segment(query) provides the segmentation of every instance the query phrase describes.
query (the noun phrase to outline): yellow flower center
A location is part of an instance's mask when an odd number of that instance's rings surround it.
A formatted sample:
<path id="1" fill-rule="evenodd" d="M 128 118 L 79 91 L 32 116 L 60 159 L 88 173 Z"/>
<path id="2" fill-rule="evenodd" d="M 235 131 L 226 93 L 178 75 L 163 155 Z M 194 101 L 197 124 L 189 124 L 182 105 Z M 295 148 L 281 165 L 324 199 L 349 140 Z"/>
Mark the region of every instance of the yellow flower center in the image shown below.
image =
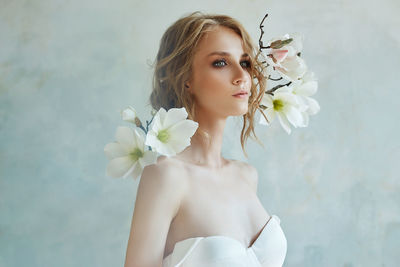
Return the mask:
<path id="1" fill-rule="evenodd" d="M 284 106 L 284 102 L 281 100 L 279 99 L 275 99 L 277 100 L 273 100 L 273 105 L 275 110 L 278 111 L 282 111 Z"/>
<path id="2" fill-rule="evenodd" d="M 137 161 L 139 158 L 143 157 L 144 154 L 143 154 L 142 150 L 138 149 L 140 148 L 135 148 L 134 151 L 133 150 L 130 154 L 130 156 L 133 161 Z"/>
<path id="3" fill-rule="evenodd" d="M 168 131 L 169 130 L 164 129 L 164 130 L 159 131 L 157 137 L 162 143 L 167 143 L 167 142 L 169 139 L 170 135 Z"/>

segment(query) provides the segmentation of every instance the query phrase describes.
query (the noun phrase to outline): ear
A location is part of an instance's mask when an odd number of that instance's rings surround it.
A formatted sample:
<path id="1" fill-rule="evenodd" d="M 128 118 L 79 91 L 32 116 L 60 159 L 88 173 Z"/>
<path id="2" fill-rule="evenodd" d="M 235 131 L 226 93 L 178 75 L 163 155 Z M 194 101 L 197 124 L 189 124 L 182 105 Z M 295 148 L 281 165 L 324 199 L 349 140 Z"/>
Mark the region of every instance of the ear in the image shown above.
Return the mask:
<path id="1" fill-rule="evenodd" d="M 189 82 L 187 80 L 185 83 L 185 87 L 189 92 L 191 95 L 193 93 Z"/>

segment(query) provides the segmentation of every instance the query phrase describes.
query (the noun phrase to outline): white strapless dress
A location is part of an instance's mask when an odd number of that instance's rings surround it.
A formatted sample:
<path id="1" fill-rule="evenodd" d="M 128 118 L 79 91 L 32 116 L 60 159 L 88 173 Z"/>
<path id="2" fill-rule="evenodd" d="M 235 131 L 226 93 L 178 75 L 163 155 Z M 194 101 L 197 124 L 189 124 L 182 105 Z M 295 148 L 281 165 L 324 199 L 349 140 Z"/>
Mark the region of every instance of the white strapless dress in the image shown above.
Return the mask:
<path id="1" fill-rule="evenodd" d="M 220 235 L 204 237 L 196 237 L 185 239 L 176 243 L 172 253 L 167 256 L 163 261 L 162 267 L 281 267 L 285 259 L 287 250 L 287 241 L 283 231 L 280 225 L 280 220 L 277 215 L 272 215 L 264 226 L 259 235 L 250 247 L 246 248 L 241 242 L 236 239 L 229 237 Z"/>

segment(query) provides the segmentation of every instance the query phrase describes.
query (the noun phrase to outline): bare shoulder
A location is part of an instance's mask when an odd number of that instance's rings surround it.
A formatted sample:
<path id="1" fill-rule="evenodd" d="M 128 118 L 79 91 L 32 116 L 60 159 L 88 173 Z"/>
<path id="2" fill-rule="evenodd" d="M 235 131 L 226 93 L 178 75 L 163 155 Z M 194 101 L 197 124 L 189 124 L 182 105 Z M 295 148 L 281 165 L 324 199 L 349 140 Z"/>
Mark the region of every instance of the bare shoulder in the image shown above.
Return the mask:
<path id="1" fill-rule="evenodd" d="M 168 186 L 172 186 L 177 193 L 185 188 L 185 176 L 183 175 L 183 171 L 181 167 L 177 161 L 165 156 L 159 156 L 156 163 L 149 165 L 145 166 L 143 170 L 141 179 L 148 180 L 152 180 L 159 185 Z"/>
<path id="2" fill-rule="evenodd" d="M 256 168 L 252 165 L 246 162 L 235 160 L 233 161 L 240 170 L 240 172 L 244 174 L 244 176 L 251 186 L 255 192 L 257 192 L 258 180 L 258 172 Z"/>

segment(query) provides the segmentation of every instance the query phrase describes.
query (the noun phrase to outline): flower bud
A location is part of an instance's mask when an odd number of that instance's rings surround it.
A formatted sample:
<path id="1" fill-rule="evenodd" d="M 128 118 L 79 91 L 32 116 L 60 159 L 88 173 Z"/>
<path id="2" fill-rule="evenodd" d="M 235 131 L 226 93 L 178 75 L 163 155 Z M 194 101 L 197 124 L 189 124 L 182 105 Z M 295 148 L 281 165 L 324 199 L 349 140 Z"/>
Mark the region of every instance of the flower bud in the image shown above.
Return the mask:
<path id="1" fill-rule="evenodd" d="M 122 118 L 124 121 L 133 122 L 131 123 L 136 123 L 136 112 L 134 108 L 130 107 L 128 107 L 121 112 Z"/>
<path id="2" fill-rule="evenodd" d="M 139 118 L 137 117 L 135 117 L 135 121 L 134 121 L 136 126 L 139 127 L 143 126 L 142 125 L 142 124 Z"/>

